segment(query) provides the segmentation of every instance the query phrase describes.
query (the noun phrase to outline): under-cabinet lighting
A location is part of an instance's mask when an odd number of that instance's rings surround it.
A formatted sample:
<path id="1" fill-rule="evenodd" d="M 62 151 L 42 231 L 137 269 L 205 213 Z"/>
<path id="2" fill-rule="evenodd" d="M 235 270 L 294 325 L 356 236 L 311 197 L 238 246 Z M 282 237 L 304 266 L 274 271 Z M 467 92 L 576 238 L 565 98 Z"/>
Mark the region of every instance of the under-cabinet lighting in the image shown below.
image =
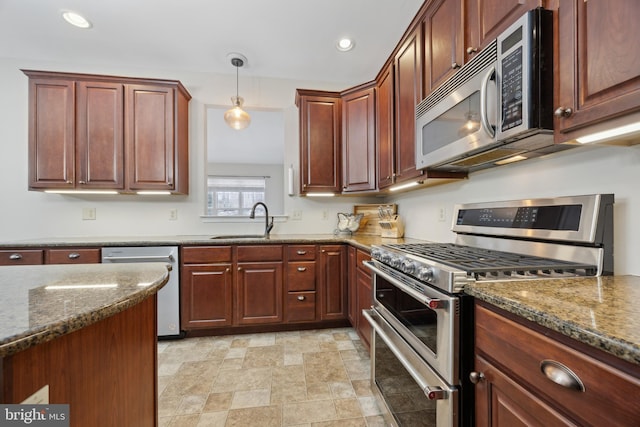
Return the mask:
<path id="1" fill-rule="evenodd" d="M 76 12 L 70 11 L 62 11 L 62 16 L 65 21 L 74 26 L 80 28 L 85 29 L 92 28 L 92 23 L 83 16 Z"/>
<path id="2" fill-rule="evenodd" d="M 169 195 L 172 193 L 169 191 L 137 191 L 136 194 L 141 195 Z"/>
<path id="3" fill-rule="evenodd" d="M 503 165 L 520 161 L 525 160 L 528 158 L 526 157 L 521 155 L 517 155 L 495 162 L 496 165 Z"/>
<path id="4" fill-rule="evenodd" d="M 333 193 L 321 193 L 317 192 L 319 193 L 307 193 L 306 196 L 311 197 L 332 197 L 336 195 Z"/>
<path id="5" fill-rule="evenodd" d="M 392 192 L 401 190 L 417 186 L 423 183 L 423 181 L 415 181 L 403 184 L 402 184 L 389 188 L 389 191 L 393 191 Z"/>
<path id="6" fill-rule="evenodd" d="M 577 138 L 577 142 L 584 144 L 596 142 L 600 142 L 613 139 L 622 136 L 640 131 L 640 122 L 636 122 L 631 124 L 618 127 L 595 133 L 581 137 Z"/>
<path id="7" fill-rule="evenodd" d="M 118 194 L 118 192 L 114 190 L 46 190 L 43 192 L 47 193 L 54 194 Z"/>

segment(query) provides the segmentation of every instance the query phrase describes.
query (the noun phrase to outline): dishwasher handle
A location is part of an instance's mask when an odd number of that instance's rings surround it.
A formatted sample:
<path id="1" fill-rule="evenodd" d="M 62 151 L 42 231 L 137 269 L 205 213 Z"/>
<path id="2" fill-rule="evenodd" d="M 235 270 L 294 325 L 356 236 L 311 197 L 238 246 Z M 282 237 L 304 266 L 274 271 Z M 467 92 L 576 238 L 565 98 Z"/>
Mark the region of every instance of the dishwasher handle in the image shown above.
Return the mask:
<path id="1" fill-rule="evenodd" d="M 172 263 L 176 261 L 173 255 L 163 256 L 103 256 L 103 262 L 164 262 L 162 261 Z"/>

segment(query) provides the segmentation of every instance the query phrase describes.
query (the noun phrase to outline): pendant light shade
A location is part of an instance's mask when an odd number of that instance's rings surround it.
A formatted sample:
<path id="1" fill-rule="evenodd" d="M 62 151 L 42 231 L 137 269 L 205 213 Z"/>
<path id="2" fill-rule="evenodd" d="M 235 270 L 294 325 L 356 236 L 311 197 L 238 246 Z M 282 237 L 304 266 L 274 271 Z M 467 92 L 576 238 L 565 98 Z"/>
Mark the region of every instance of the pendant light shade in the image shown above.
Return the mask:
<path id="1" fill-rule="evenodd" d="M 232 128 L 238 130 L 242 130 L 249 126 L 251 119 L 249 114 L 242 109 L 242 105 L 244 101 L 243 98 L 238 95 L 238 69 L 243 66 L 246 59 L 242 55 L 236 54 L 231 54 L 231 64 L 236 67 L 236 96 L 232 97 L 231 99 L 233 107 L 225 112 L 224 117 L 225 122 Z"/>

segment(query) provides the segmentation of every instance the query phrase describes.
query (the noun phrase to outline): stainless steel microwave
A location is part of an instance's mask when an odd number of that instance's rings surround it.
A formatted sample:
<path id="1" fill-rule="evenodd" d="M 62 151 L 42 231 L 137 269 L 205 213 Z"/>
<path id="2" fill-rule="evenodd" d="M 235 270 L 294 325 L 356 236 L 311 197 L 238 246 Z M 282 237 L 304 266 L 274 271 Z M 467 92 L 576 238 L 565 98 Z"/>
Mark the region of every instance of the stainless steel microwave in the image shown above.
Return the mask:
<path id="1" fill-rule="evenodd" d="M 416 164 L 418 169 L 458 171 L 472 171 L 496 165 L 514 159 L 533 157 L 569 147 L 553 145 L 553 31 L 552 12 L 539 7 L 526 13 L 476 56 L 420 103 L 416 108 Z"/>

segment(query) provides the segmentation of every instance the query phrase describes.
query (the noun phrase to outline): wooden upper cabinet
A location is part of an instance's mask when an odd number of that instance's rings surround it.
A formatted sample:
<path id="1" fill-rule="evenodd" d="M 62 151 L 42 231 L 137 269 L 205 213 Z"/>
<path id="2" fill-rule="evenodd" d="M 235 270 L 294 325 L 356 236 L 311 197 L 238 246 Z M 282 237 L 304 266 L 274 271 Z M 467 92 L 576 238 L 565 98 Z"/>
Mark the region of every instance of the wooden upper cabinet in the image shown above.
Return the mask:
<path id="1" fill-rule="evenodd" d="M 558 10 L 558 34 L 557 99 L 555 107 L 565 114 L 555 118 L 556 142 L 562 142 L 592 132 L 587 126 L 603 120 L 640 110 L 640 56 L 637 49 L 637 42 L 640 38 L 640 27 L 637 22 L 637 18 L 640 14 L 640 2 L 633 0 L 619 0 L 614 3 L 578 0 L 561 1 Z"/>
<path id="2" fill-rule="evenodd" d="M 395 108 L 396 182 L 402 182 L 420 176 L 422 172 L 416 169 L 415 148 L 415 107 L 421 101 L 422 91 L 422 58 L 421 29 L 419 25 L 405 40 L 394 59 L 395 78 L 394 83 Z"/>
<path id="3" fill-rule="evenodd" d="M 101 82 L 88 82 L 82 81 L 77 83 L 76 142 L 76 186 L 82 188 L 97 188 L 124 189 L 124 138 L 123 127 L 124 85 L 119 83 Z"/>
<path id="4" fill-rule="evenodd" d="M 394 181 L 394 175 L 395 171 L 394 164 L 394 107 L 393 64 L 390 64 L 380 76 L 378 81 L 376 101 L 376 144 L 378 189 L 383 189 L 392 185 Z"/>
<path id="5" fill-rule="evenodd" d="M 425 61 L 424 68 L 424 97 L 430 93 L 446 80 L 459 68 L 463 65 L 465 60 L 464 47 L 464 26 L 462 10 L 462 0 L 435 0 L 427 10 L 423 20 Z"/>
<path id="6" fill-rule="evenodd" d="M 174 162 L 174 128 L 173 124 L 174 110 L 174 93 L 172 89 L 163 86 L 129 85 L 126 93 L 127 115 L 126 126 L 128 163 L 127 172 L 128 188 L 135 190 L 172 190 L 174 183 L 173 168 Z"/>
<path id="7" fill-rule="evenodd" d="M 56 189 L 111 189 L 120 191 L 163 190 L 181 194 L 188 194 L 188 103 L 191 97 L 178 81 L 126 78 L 92 75 L 23 70 L 29 79 L 29 189 L 36 190 Z"/>
<path id="8" fill-rule="evenodd" d="M 464 13 L 466 24 L 465 44 L 463 49 L 465 54 L 468 59 L 485 47 L 526 12 L 537 7 L 542 6 L 542 0 L 465 0 L 465 13 Z"/>
<path id="9" fill-rule="evenodd" d="M 375 88 L 370 85 L 342 94 L 342 127 L 343 131 L 342 142 L 343 192 L 368 191 L 376 190 L 376 169 L 375 142 L 376 136 L 375 117 L 376 113 L 375 94 Z"/>
<path id="10" fill-rule="evenodd" d="M 29 77 L 29 87 L 29 189 L 72 189 L 75 185 L 75 86 L 74 80 L 41 78 L 37 76 Z"/>
<path id="11" fill-rule="evenodd" d="M 339 93 L 331 92 L 314 91 L 298 89 L 296 96 L 296 104 L 299 109 L 300 143 L 300 175 L 301 185 L 300 190 L 302 194 L 313 192 L 330 192 L 337 193 L 341 191 L 341 180 L 340 176 L 341 160 L 341 147 L 340 143 L 341 129 L 341 105 Z"/>

